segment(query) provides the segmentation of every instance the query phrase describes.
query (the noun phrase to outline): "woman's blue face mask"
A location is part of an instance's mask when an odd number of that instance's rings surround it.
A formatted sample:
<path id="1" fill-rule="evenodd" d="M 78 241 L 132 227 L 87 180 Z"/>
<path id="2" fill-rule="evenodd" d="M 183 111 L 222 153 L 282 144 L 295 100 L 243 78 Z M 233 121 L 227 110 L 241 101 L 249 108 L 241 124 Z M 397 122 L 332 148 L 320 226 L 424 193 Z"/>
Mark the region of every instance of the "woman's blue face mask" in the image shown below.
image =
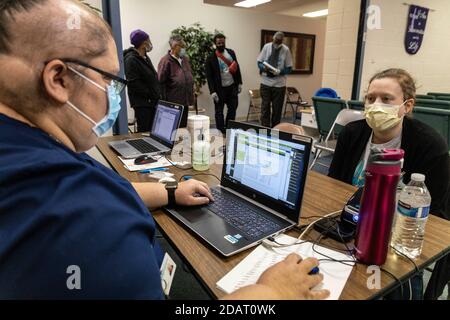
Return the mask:
<path id="1" fill-rule="evenodd" d="M 93 124 L 93 132 L 99 137 L 103 136 L 105 133 L 111 129 L 116 121 L 118 116 L 121 109 L 121 98 L 120 91 L 117 87 L 116 82 L 113 80 L 110 85 L 108 85 L 106 89 L 94 81 L 85 76 L 81 73 L 74 69 L 68 66 L 68 69 L 103 91 L 107 93 L 108 99 L 108 111 L 104 118 L 99 122 L 97 123 L 90 117 L 69 101 L 66 103 L 73 108 L 77 112 L 87 120 Z"/>

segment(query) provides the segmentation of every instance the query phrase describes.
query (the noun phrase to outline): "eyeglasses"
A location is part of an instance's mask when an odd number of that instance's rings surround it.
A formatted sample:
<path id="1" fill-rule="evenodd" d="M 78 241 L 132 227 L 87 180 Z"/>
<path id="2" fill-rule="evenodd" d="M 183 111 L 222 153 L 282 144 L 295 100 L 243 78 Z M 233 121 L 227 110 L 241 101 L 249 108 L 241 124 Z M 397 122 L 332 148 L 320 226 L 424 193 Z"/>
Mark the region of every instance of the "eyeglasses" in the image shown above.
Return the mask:
<path id="1" fill-rule="evenodd" d="M 111 79 L 111 83 L 110 84 L 115 90 L 118 95 L 120 95 L 128 83 L 128 81 L 122 78 L 102 70 L 83 62 L 75 59 L 59 59 L 62 61 L 66 63 L 73 63 L 90 69 L 104 76 L 109 79 Z"/>

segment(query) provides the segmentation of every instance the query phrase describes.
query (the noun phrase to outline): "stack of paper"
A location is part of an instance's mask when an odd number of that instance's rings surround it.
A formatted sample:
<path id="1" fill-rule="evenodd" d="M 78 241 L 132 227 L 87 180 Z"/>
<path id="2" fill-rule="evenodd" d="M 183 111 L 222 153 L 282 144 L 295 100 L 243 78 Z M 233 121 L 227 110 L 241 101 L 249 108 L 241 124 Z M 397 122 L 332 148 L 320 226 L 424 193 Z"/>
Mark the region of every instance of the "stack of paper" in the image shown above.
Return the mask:
<path id="1" fill-rule="evenodd" d="M 315 244 L 314 249 L 322 254 L 319 254 L 313 251 L 311 242 L 307 242 L 302 244 L 281 248 L 270 248 L 260 245 L 224 277 L 220 280 L 216 284 L 219 289 L 229 294 L 242 287 L 255 284 L 263 272 L 270 267 L 286 258 L 291 253 L 297 253 L 303 258 L 313 257 L 319 259 L 329 259 L 322 255 L 326 255 L 340 261 L 344 260 L 346 261 L 353 260 L 351 256 L 316 245 Z M 352 271 L 354 263 L 348 263 L 348 265 L 332 261 L 321 261 L 319 267 L 320 271 L 324 276 L 324 282 L 314 289 L 328 289 L 331 294 L 328 300 L 338 300 Z M 286 244 L 295 243 L 298 239 L 285 235 L 277 236 L 277 242 Z"/>

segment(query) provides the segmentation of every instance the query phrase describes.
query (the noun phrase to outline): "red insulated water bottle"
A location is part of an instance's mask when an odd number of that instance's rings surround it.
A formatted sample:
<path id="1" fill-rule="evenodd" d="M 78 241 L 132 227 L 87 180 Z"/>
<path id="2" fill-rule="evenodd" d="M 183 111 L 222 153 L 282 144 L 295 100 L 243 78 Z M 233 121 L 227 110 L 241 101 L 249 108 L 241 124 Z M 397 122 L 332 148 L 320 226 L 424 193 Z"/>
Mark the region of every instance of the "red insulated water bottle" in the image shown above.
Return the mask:
<path id="1" fill-rule="evenodd" d="M 380 150 L 374 149 L 371 153 L 366 167 L 364 191 L 362 196 L 355 242 L 356 258 L 361 262 L 370 265 L 383 265 L 386 260 L 393 221 L 396 208 L 396 193 L 397 187 L 401 174 L 401 166 L 404 155 L 404 151 L 399 149 L 386 149 Z"/>

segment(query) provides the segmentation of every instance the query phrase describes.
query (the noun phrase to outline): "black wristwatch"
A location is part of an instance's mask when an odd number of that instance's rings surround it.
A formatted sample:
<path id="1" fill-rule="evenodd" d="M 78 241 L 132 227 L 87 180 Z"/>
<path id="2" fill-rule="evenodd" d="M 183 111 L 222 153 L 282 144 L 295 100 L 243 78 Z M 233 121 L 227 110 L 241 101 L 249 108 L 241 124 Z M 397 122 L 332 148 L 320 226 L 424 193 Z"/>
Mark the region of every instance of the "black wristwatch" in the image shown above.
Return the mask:
<path id="1" fill-rule="evenodd" d="M 176 191 L 178 187 L 178 183 L 176 179 L 172 178 L 165 178 L 159 181 L 164 184 L 168 194 L 168 203 L 167 207 L 173 208 L 176 205 L 175 192 Z"/>

